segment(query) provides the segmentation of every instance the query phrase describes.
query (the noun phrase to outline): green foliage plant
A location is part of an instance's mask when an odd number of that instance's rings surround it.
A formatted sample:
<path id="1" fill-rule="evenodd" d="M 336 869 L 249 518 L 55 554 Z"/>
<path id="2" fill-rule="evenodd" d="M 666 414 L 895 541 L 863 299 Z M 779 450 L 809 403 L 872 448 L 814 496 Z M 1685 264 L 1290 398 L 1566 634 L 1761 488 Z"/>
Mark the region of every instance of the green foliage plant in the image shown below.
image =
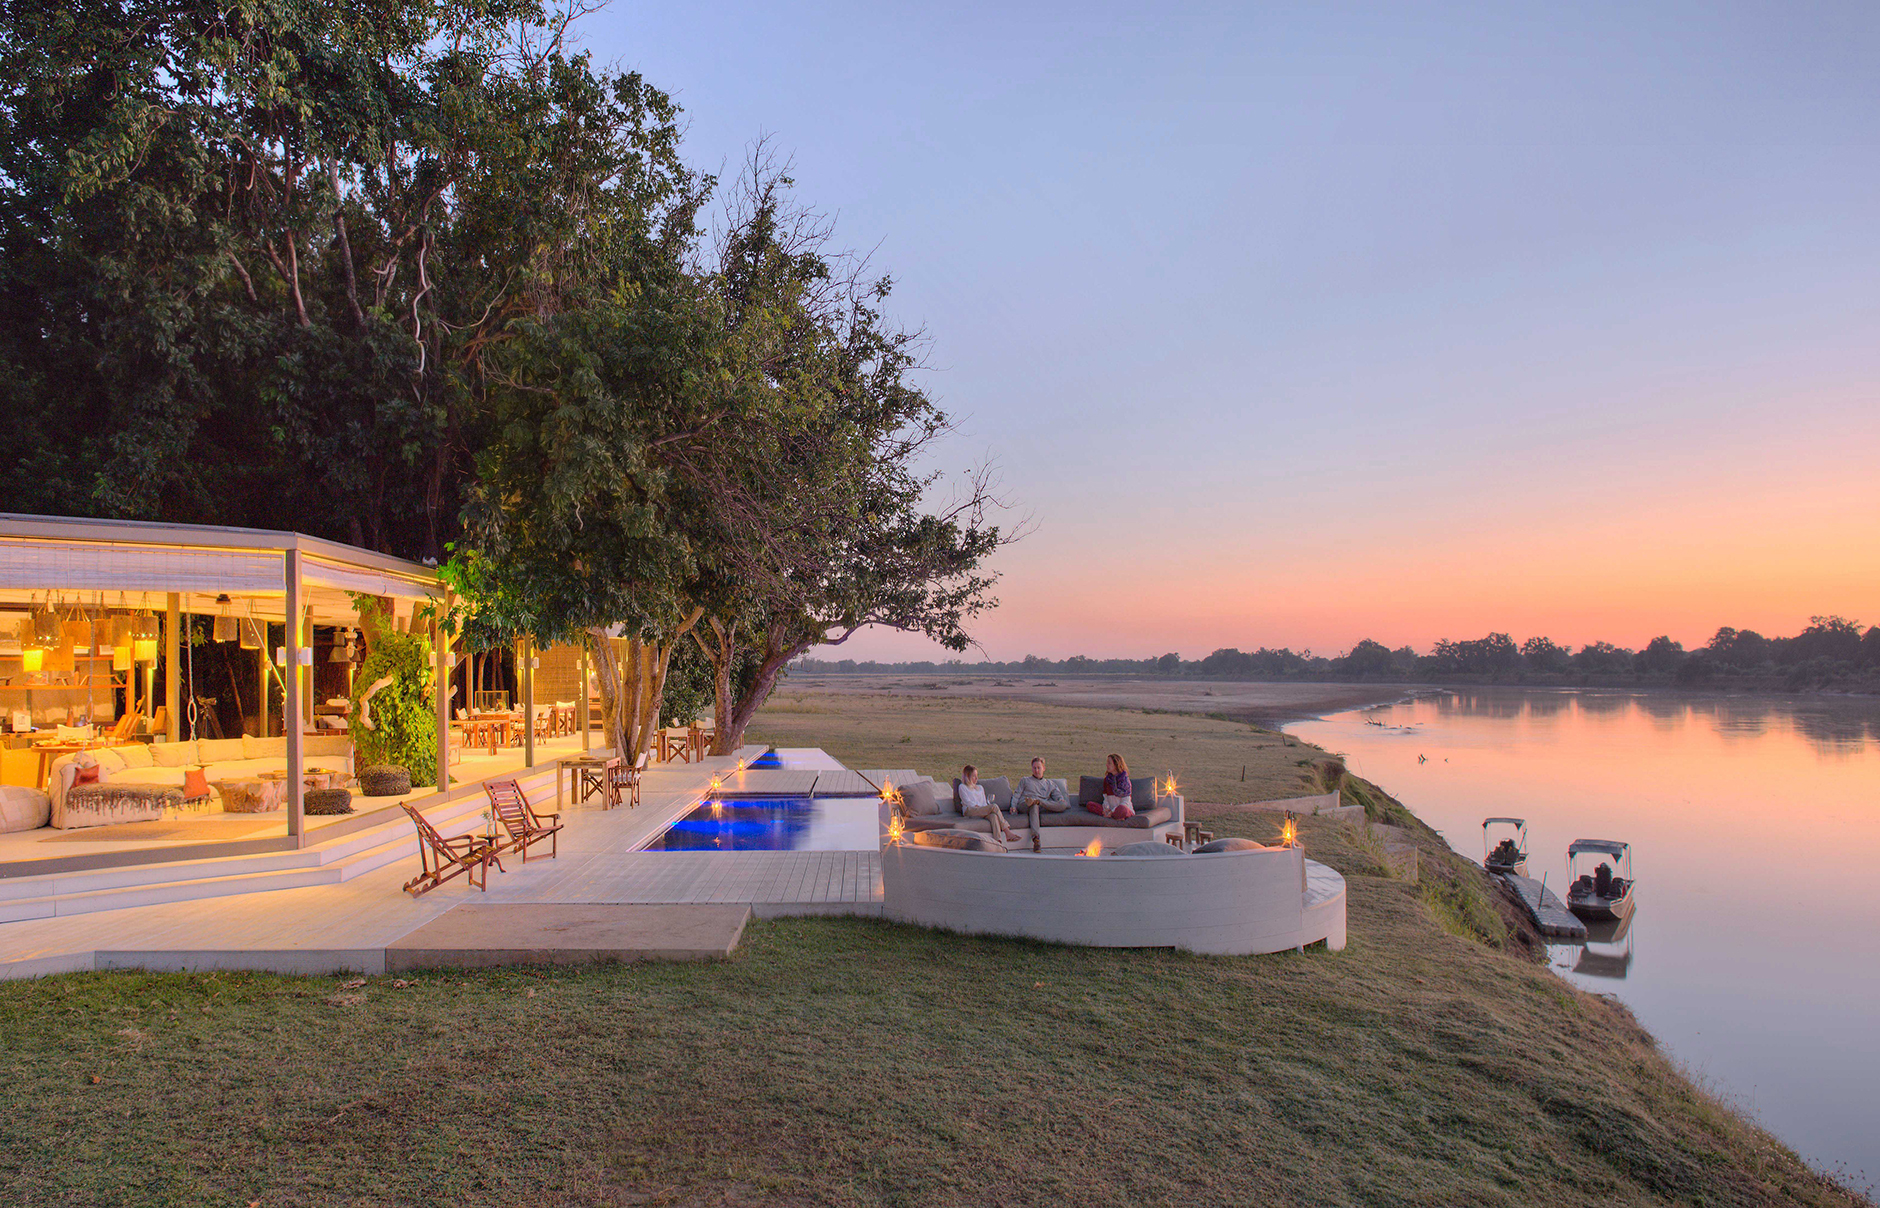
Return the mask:
<path id="1" fill-rule="evenodd" d="M 399 633 L 381 620 L 376 613 L 366 613 L 368 652 L 355 678 L 357 688 L 349 719 L 357 768 L 390 763 L 408 768 L 413 787 L 437 784 L 436 745 L 436 722 L 432 698 L 433 664 L 431 641 L 424 634 Z M 367 729 L 361 722 L 361 699 L 370 686 L 389 675 L 391 682 L 372 695 L 366 706 L 373 728 Z"/>

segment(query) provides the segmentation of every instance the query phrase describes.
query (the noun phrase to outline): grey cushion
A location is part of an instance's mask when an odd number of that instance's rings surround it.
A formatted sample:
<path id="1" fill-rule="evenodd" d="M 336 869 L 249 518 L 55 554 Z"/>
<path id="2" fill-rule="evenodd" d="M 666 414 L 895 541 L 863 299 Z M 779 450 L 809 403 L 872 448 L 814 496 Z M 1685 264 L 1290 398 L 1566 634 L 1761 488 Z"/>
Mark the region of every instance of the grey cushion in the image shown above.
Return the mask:
<path id="1" fill-rule="evenodd" d="M 1108 854 L 1118 858 L 1159 858 L 1169 856 L 1181 856 L 1185 854 L 1177 847 L 1169 843 L 1160 841 L 1147 841 L 1125 845 Z"/>
<path id="2" fill-rule="evenodd" d="M 915 832 L 913 836 L 915 843 L 922 845 L 970 851 L 1004 852 L 1005 848 L 984 835 L 961 828 L 941 828 Z"/>
<path id="3" fill-rule="evenodd" d="M 1118 829 L 1147 829 L 1172 820 L 1173 814 L 1169 807 L 1159 807 L 1139 812 L 1132 818 L 1107 818 L 1092 812 L 1080 805 L 1069 811 L 1060 813 L 1041 813 L 1040 827 L 1088 827 Z"/>
<path id="4" fill-rule="evenodd" d="M 1102 797 L 1102 789 L 1103 781 L 1102 777 L 1080 776 L 1079 781 L 1079 789 L 1074 803 L 1080 805 L 1100 802 Z"/>
<path id="5" fill-rule="evenodd" d="M 906 815 L 914 816 L 931 816 L 940 812 L 940 806 L 936 790 L 937 786 L 930 780 L 923 780 L 900 786 Z"/>
<path id="6" fill-rule="evenodd" d="M 1007 777 L 1001 776 L 981 781 L 981 786 L 986 790 L 989 801 L 1003 810 L 1010 807 L 1012 800 L 1012 784 Z"/>
<path id="7" fill-rule="evenodd" d="M 1156 802 L 1156 783 L 1154 777 L 1132 777 L 1132 805 L 1138 810 L 1155 807 Z"/>
<path id="8" fill-rule="evenodd" d="M 21 786 L 0 786 L 0 832 L 11 832 L 36 829 L 47 825 L 50 815 L 50 796 L 38 789 Z"/>
<path id="9" fill-rule="evenodd" d="M 1262 850 L 1266 846 L 1254 840 L 1238 837 L 1225 837 L 1213 840 L 1198 847 L 1194 854 L 1206 854 L 1250 850 Z"/>

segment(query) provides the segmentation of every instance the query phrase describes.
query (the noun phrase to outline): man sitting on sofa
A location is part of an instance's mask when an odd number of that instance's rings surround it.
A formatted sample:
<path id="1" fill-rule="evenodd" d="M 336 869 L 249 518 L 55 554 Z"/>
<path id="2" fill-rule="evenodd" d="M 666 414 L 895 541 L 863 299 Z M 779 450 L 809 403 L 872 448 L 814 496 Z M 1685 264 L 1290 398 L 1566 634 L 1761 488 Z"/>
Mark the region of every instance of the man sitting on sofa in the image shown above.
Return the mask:
<path id="1" fill-rule="evenodd" d="M 1070 810 L 1071 803 L 1064 785 L 1045 779 L 1045 763 L 1042 758 L 1034 757 L 1031 762 L 1031 775 L 1019 779 L 1014 795 L 1012 808 L 1014 812 L 1025 812 L 1034 808 L 1053 813 L 1061 813 Z"/>

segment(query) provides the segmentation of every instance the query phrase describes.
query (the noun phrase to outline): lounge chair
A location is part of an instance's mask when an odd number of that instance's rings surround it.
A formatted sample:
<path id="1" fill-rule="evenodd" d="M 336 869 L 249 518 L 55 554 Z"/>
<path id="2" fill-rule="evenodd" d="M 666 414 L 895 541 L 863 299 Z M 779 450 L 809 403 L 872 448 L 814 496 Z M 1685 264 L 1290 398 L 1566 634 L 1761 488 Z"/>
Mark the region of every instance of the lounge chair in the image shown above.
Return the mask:
<path id="1" fill-rule="evenodd" d="M 412 820 L 417 831 L 422 872 L 404 884 L 403 889 L 415 898 L 461 875 L 469 874 L 470 883 L 486 891 L 488 865 L 495 862 L 501 871 L 497 846 L 489 839 L 479 834 L 445 838 L 410 803 L 400 803 Z"/>
<path id="2" fill-rule="evenodd" d="M 486 782 L 485 786 L 494 814 L 508 836 L 507 842 L 499 841 L 496 853 L 513 850 L 520 852 L 525 865 L 529 857 L 528 847 L 544 839 L 551 841 L 551 859 L 558 854 L 559 813 L 539 814 L 531 808 L 517 780 Z"/>

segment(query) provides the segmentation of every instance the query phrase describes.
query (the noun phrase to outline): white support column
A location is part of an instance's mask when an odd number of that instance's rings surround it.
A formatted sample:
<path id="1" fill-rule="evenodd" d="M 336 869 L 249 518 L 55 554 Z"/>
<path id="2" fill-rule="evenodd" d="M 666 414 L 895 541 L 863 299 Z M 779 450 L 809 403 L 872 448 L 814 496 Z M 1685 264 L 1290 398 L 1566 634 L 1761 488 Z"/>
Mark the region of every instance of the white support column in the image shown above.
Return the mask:
<path id="1" fill-rule="evenodd" d="M 284 684 L 283 724 L 286 738 L 288 834 L 295 847 L 306 847 L 307 839 L 304 817 L 304 718 L 302 686 L 307 672 L 302 664 L 303 652 L 310 653 L 303 645 L 301 621 L 304 597 L 300 551 L 291 549 L 285 552 L 286 601 L 284 635 L 286 662 Z"/>
<path id="2" fill-rule="evenodd" d="M 448 636 L 435 619 L 433 625 L 434 657 L 434 701 L 437 753 L 437 789 L 440 794 L 448 793 L 450 785 L 449 755 L 451 672 Z M 447 612 L 452 600 L 448 592 L 439 603 L 441 612 Z"/>
<path id="3" fill-rule="evenodd" d="M 165 701 L 167 724 L 165 739 L 172 743 L 179 741 L 181 717 L 180 677 L 181 673 L 179 612 L 180 600 L 178 593 L 168 593 L 164 624 L 164 650 L 166 686 Z"/>
<path id="4" fill-rule="evenodd" d="M 578 694 L 578 722 L 581 735 L 581 749 L 584 754 L 590 750 L 591 739 L 590 732 L 591 724 L 589 686 L 591 671 L 591 635 L 582 633 Z"/>
<path id="5" fill-rule="evenodd" d="M 535 647 L 532 638 L 524 637 L 520 646 L 522 687 L 524 700 L 523 719 L 525 734 L 525 767 L 533 768 L 535 764 L 535 708 L 534 687 Z"/>

